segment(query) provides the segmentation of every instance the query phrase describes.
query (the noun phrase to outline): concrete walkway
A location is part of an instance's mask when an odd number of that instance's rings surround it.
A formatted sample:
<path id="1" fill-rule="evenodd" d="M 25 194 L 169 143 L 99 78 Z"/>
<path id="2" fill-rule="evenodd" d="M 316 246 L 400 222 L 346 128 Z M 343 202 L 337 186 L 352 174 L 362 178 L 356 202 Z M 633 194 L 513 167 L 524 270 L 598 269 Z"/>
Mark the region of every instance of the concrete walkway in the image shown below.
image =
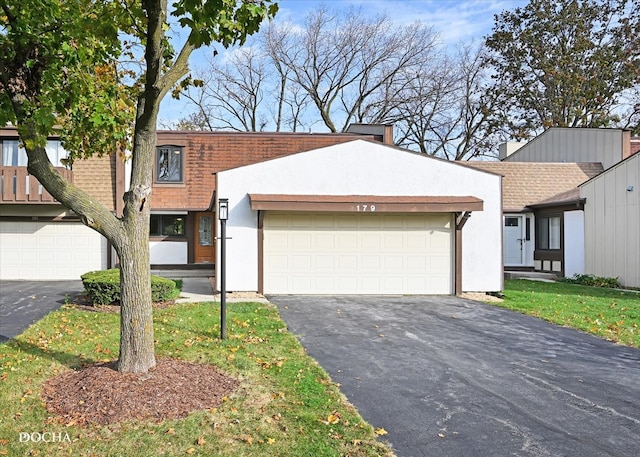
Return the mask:
<path id="1" fill-rule="evenodd" d="M 205 277 L 188 277 L 180 278 L 172 275 L 171 279 L 182 279 L 182 288 L 180 296 L 175 303 L 217 302 L 220 302 L 221 295 L 214 292 L 211 282 L 211 278 Z M 239 293 L 231 292 L 227 294 L 226 302 L 230 303 L 237 302 L 249 302 L 269 303 L 263 296 L 257 294 Z"/>

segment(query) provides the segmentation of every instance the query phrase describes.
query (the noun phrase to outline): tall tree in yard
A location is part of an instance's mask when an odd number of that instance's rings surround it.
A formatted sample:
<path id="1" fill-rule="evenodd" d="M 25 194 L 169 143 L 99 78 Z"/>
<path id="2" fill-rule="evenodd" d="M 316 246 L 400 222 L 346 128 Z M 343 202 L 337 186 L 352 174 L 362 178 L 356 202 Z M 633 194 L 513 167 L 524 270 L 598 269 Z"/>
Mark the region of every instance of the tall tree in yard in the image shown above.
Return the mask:
<path id="1" fill-rule="evenodd" d="M 623 92 L 640 84 L 640 38 L 638 34 L 640 11 L 640 0 L 531 0 L 526 6 L 497 15 L 493 32 L 486 40 L 488 48 L 493 52 L 491 62 L 495 68 L 496 98 L 502 100 L 503 121 L 510 124 L 513 136 L 526 138 L 548 127 L 599 127 L 615 125 L 620 119 L 615 109 Z"/>
<path id="2" fill-rule="evenodd" d="M 177 0 L 169 10 L 166 0 L 0 0 L 1 15 L 0 20 L 0 123 L 13 122 L 17 127 L 28 156 L 28 171 L 61 203 L 79 215 L 84 223 L 107 237 L 120 257 L 122 290 L 120 351 L 117 365 L 119 371 L 144 372 L 155 365 L 148 240 L 153 158 L 158 110 L 163 97 L 177 86 L 184 87 L 189 84 L 187 59 L 195 49 L 215 42 L 225 46 L 244 42 L 247 36 L 257 31 L 263 20 L 276 14 L 277 5 L 268 0 Z M 66 149 L 71 151 L 70 161 L 130 147 L 132 169 L 130 190 L 126 194 L 123 216 L 118 218 L 60 175 L 50 163 L 45 150 L 46 138 L 55 131 L 60 134 Z M 179 51 L 175 52 L 170 42 L 169 13 L 189 36 Z"/>

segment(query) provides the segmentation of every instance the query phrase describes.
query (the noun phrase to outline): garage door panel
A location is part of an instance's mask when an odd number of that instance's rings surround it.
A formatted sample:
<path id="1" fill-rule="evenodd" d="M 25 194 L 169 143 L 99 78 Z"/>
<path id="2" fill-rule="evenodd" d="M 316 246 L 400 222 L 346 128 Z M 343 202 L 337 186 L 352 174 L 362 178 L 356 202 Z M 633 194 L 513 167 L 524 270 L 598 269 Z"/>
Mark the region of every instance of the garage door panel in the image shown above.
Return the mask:
<path id="1" fill-rule="evenodd" d="M 293 214 L 267 213 L 264 222 L 264 290 L 268 293 L 362 293 L 375 294 L 430 293 L 449 294 L 452 290 L 452 243 L 450 215 L 400 214 L 319 214 L 297 213 Z"/>
<path id="2" fill-rule="evenodd" d="M 0 226 L 0 279 L 46 280 L 56 280 L 79 279 L 81 275 L 89 271 L 103 269 L 107 267 L 106 254 L 106 240 L 99 234 L 80 223 L 65 222 L 1 221 Z"/>
<path id="3" fill-rule="evenodd" d="M 289 257 L 286 255 L 270 255 L 267 259 L 267 266 L 274 270 L 289 270 Z"/>
<path id="4" fill-rule="evenodd" d="M 372 255 L 364 255 L 360 257 L 361 266 L 363 270 L 379 270 L 381 265 L 381 260 L 380 256 Z"/>
<path id="5" fill-rule="evenodd" d="M 310 271 L 312 262 L 310 255 L 296 255 L 291 257 L 292 261 L 292 267 L 297 270 Z"/>
<path id="6" fill-rule="evenodd" d="M 425 270 L 428 264 L 428 258 L 425 256 L 406 256 L 406 268 L 410 271 L 415 271 L 420 272 Z"/>
<path id="7" fill-rule="evenodd" d="M 383 249 L 387 251 L 397 251 L 403 249 L 403 241 L 404 237 L 402 233 L 394 233 L 390 234 L 383 235 Z"/>
<path id="8" fill-rule="evenodd" d="M 346 215 L 342 215 L 338 216 L 335 216 L 335 228 L 348 228 L 352 229 L 358 227 L 358 220 L 356 216 Z"/>
<path id="9" fill-rule="evenodd" d="M 342 293 L 355 293 L 358 289 L 358 277 L 354 275 L 350 276 L 342 276 L 337 278 L 337 290 L 345 291 Z"/>
<path id="10" fill-rule="evenodd" d="M 375 234 L 364 233 L 360 238 L 361 243 L 361 247 L 365 250 L 379 250 L 381 246 L 381 240 L 379 234 Z"/>
<path id="11" fill-rule="evenodd" d="M 338 259 L 337 266 L 338 270 L 342 270 L 351 271 L 357 269 L 358 265 L 358 261 L 357 256 L 353 255 L 338 255 L 337 258 Z"/>
<path id="12" fill-rule="evenodd" d="M 329 249 L 329 250 L 333 249 L 335 245 L 334 240 L 334 234 L 316 234 L 314 242 L 316 247 L 322 250 Z"/>
<path id="13" fill-rule="evenodd" d="M 334 256 L 328 255 L 315 255 L 313 257 L 314 265 L 316 270 L 333 270 L 335 267 L 334 259 L 335 260 Z"/>
<path id="14" fill-rule="evenodd" d="M 335 239 L 336 243 L 335 244 L 337 249 L 342 251 L 354 249 L 357 245 L 357 235 L 350 233 L 340 233 L 335 235 Z"/>

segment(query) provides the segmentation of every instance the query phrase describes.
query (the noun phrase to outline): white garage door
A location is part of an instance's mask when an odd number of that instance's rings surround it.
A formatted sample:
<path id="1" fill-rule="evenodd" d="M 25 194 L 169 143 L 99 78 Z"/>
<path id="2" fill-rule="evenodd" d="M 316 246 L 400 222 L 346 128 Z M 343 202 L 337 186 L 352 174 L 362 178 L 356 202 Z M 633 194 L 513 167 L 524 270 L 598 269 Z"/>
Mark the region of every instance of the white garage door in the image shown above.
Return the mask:
<path id="1" fill-rule="evenodd" d="M 264 293 L 322 294 L 452 294 L 452 216 L 448 214 L 345 214 L 273 213 L 267 212 L 264 222 Z"/>
<path id="2" fill-rule="evenodd" d="M 1 221 L 0 226 L 0 279 L 53 280 L 80 280 L 80 275 L 92 270 L 99 270 L 107 267 L 106 254 L 106 241 L 100 234 L 78 222 L 23 222 Z"/>

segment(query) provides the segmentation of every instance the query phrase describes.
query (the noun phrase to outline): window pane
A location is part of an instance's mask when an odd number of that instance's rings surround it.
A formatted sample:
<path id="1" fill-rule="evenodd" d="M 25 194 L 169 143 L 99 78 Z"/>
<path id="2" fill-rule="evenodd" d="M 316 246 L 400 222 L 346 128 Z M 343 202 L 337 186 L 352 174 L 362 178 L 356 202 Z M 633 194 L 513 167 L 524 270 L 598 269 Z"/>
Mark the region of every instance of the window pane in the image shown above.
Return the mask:
<path id="1" fill-rule="evenodd" d="M 538 228 L 537 232 L 538 240 L 538 249 L 548 249 L 549 245 L 549 218 L 538 218 Z"/>
<path id="2" fill-rule="evenodd" d="M 60 140 L 48 140 L 47 142 L 46 151 L 50 161 L 56 167 L 63 167 L 62 160 L 68 157 L 68 153 L 61 145 Z"/>
<path id="3" fill-rule="evenodd" d="M 156 163 L 157 181 L 162 182 L 182 182 L 182 152 L 181 148 L 161 147 L 157 149 L 157 161 Z"/>
<path id="4" fill-rule="evenodd" d="M 153 236 L 158 236 L 161 234 L 160 227 L 160 216 L 155 215 L 151 215 L 150 218 L 150 235 Z"/>
<path id="5" fill-rule="evenodd" d="M 184 217 L 180 216 L 163 216 L 162 221 L 162 235 L 169 236 L 182 236 L 185 234 L 184 229 Z"/>
<path id="6" fill-rule="evenodd" d="M 199 242 L 200 246 L 211 246 L 213 241 L 212 232 L 212 216 L 199 216 Z"/>
<path id="7" fill-rule="evenodd" d="M 519 218 L 517 217 L 506 217 L 505 220 L 505 226 L 510 227 L 518 227 L 519 225 Z"/>
<path id="8" fill-rule="evenodd" d="M 26 150 L 20 147 L 19 146 L 19 140 L 2 140 L 2 166 L 27 166 L 27 159 Z"/>
<path id="9" fill-rule="evenodd" d="M 549 249 L 560 249 L 560 216 L 550 217 L 549 220 Z"/>

